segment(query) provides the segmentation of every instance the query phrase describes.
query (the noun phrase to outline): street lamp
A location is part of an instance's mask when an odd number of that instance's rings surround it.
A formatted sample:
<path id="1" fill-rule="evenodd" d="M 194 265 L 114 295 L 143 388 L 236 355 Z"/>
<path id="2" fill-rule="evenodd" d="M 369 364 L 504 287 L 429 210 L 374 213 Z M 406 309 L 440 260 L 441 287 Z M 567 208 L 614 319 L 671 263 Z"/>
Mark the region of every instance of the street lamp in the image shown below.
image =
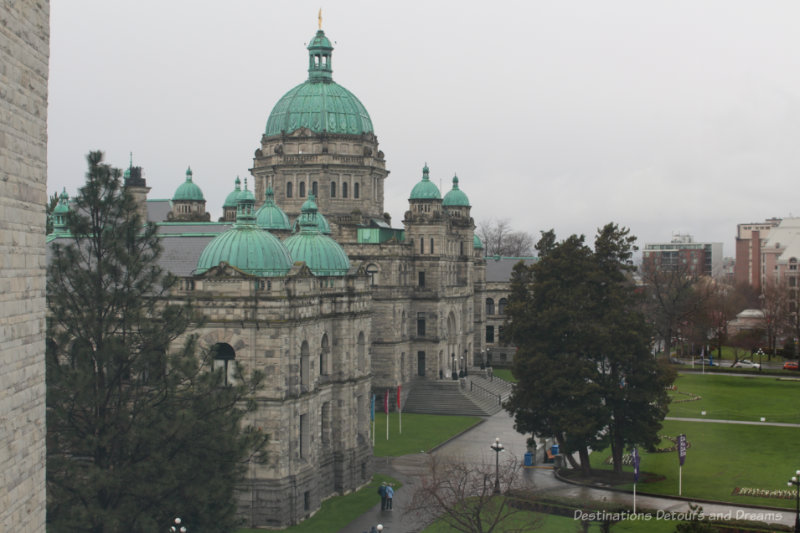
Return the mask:
<path id="1" fill-rule="evenodd" d="M 503 451 L 504 447 L 500 442 L 499 436 L 497 437 L 494 443 L 489 447 L 496 452 L 496 477 L 494 490 L 494 494 L 500 494 L 499 477 L 499 452 Z M 800 474 L 800 472 L 797 473 Z"/>
<path id="2" fill-rule="evenodd" d="M 176 517 L 174 520 L 174 525 L 170 527 L 169 532 L 172 533 L 185 533 L 188 531 L 186 527 L 181 525 L 182 521 L 181 519 Z"/>
<path id="3" fill-rule="evenodd" d="M 759 372 L 762 372 L 762 360 L 764 353 L 762 349 L 760 348 L 759 348 L 757 353 L 759 356 Z"/>
<path id="4" fill-rule="evenodd" d="M 787 484 L 788 487 L 795 486 L 796 488 L 796 511 L 795 530 L 794 528 L 795 533 L 800 533 L 800 470 L 797 470 L 796 473 Z"/>

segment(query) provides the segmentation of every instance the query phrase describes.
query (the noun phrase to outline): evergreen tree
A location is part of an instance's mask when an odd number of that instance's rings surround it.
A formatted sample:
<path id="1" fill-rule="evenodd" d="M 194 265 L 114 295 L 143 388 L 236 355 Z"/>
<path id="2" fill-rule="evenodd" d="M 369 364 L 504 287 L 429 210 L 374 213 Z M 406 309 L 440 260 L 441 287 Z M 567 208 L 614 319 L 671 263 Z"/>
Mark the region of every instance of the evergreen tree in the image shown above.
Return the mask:
<path id="1" fill-rule="evenodd" d="M 222 372 L 211 372 L 208 363 L 195 357 L 195 341 L 186 331 L 193 321 L 190 307 L 169 305 L 166 298 L 175 281 L 156 264 L 161 250 L 154 225 L 143 225 L 131 196 L 125 191 L 119 171 L 102 162 L 102 152 L 89 153 L 86 185 L 79 191 L 67 221 L 71 236 L 68 244 L 53 243 L 48 267 L 47 430 L 48 529 L 57 532 L 148 532 L 164 530 L 179 515 L 193 532 L 229 532 L 235 523 L 234 487 L 243 475 L 247 459 L 264 447 L 261 433 L 242 424 L 252 406 L 251 395 L 261 376 L 246 378 L 240 374 L 235 386 L 222 386 Z"/>
<path id="2" fill-rule="evenodd" d="M 650 353 L 651 330 L 640 310 L 641 306 L 631 275 L 634 269 L 631 260 L 635 240 L 626 228 L 609 224 L 599 230 L 593 251 L 584 244 L 583 237 L 573 236 L 558 244 L 552 231 L 543 233 L 537 248 L 541 259 L 524 273 L 522 264 L 515 268 L 508 311 L 513 340 L 519 346 L 513 371 L 518 382 L 506 407 L 514 414 L 517 430 L 541 436 L 555 436 L 566 453 L 578 452 L 583 472 L 590 473 L 587 448 L 601 449 L 611 444 L 615 470 L 621 471 L 623 450 L 634 444 L 652 448 L 658 441 L 657 432 L 666 413 L 667 398 L 665 387 L 675 376 L 658 365 Z"/>

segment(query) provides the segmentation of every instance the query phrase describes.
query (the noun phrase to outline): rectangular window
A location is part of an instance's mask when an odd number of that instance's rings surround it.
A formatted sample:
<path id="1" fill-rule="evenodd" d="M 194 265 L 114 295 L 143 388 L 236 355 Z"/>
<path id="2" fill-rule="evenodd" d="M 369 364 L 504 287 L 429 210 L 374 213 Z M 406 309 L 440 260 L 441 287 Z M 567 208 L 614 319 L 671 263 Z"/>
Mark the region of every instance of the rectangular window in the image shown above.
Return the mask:
<path id="1" fill-rule="evenodd" d="M 308 455 L 309 436 L 308 419 L 308 414 L 302 414 L 299 418 L 299 450 L 301 458 L 306 458 Z"/>
<path id="2" fill-rule="evenodd" d="M 486 326 L 486 342 L 489 343 L 494 343 L 494 327 L 492 326 Z"/>
<path id="3" fill-rule="evenodd" d="M 305 491 L 304 494 L 304 509 L 305 511 L 309 511 L 311 507 L 310 496 L 310 491 Z"/>
<path id="4" fill-rule="evenodd" d="M 418 286 L 422 288 L 426 287 L 425 286 L 425 273 L 424 271 L 420 271 L 419 273 L 418 271 Z"/>
<path id="5" fill-rule="evenodd" d="M 424 313 L 418 313 L 417 318 L 417 335 L 423 338 L 426 334 L 426 322 Z"/>
<path id="6" fill-rule="evenodd" d="M 436 253 L 434 251 L 434 240 L 432 237 L 430 240 L 430 253 L 432 254 Z"/>
<path id="7" fill-rule="evenodd" d="M 420 240 L 420 254 L 424 254 L 424 237 L 421 237 Z"/>

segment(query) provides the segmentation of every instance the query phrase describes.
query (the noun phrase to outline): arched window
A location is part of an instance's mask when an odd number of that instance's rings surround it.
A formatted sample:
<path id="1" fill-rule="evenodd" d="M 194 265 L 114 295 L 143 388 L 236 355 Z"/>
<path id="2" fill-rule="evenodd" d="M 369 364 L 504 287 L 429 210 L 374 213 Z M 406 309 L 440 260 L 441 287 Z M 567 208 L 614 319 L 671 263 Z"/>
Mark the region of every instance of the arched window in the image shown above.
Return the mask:
<path id="1" fill-rule="evenodd" d="M 358 182 L 355 182 L 353 186 L 353 196 L 355 199 L 359 199 L 360 195 L 360 187 Z"/>
<path id="2" fill-rule="evenodd" d="M 330 184 L 330 196 L 331 198 L 335 198 L 336 196 L 336 182 L 332 181 Z"/>
<path id="3" fill-rule="evenodd" d="M 316 195 L 315 196 L 315 197 L 318 196 L 318 183 L 317 181 L 313 181 L 312 184 L 312 194 Z"/>
<path id="4" fill-rule="evenodd" d="M 301 181 L 298 188 L 299 196 L 301 198 L 306 196 L 306 191 L 305 182 Z"/>
<path id="5" fill-rule="evenodd" d="M 347 182 L 343 182 L 342 187 L 342 196 L 343 198 L 347 198 L 348 196 L 348 184 Z"/>
<path id="6" fill-rule="evenodd" d="M 288 198 L 292 198 L 293 195 L 292 182 L 287 182 L 286 187 L 286 197 Z"/>
<path id="7" fill-rule="evenodd" d="M 498 314 L 500 314 L 501 315 L 505 313 L 505 309 L 507 305 L 507 299 L 505 298 L 501 298 L 498 303 Z"/>
<path id="8" fill-rule="evenodd" d="M 322 404 L 321 413 L 321 438 L 323 444 L 329 444 L 331 439 L 331 432 L 332 428 L 331 423 L 332 418 L 331 413 L 331 407 L 330 402 L 326 402 Z"/>
<path id="9" fill-rule="evenodd" d="M 490 298 L 487 298 L 485 303 L 486 309 L 486 314 L 487 316 L 494 315 L 494 300 Z"/>
<path id="10" fill-rule="evenodd" d="M 212 370 L 221 370 L 222 376 L 222 383 L 227 386 L 233 384 L 235 380 L 235 351 L 228 343 L 218 343 L 211 347 L 212 363 Z"/>

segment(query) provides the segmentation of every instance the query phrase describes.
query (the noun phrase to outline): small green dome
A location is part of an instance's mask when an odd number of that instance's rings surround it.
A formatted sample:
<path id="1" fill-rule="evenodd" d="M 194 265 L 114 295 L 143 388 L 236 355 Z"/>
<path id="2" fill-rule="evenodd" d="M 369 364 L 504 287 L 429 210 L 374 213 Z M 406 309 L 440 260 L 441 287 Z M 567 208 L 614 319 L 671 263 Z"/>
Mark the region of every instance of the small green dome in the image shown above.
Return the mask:
<path id="1" fill-rule="evenodd" d="M 64 187 L 62 192 L 59 196 L 59 200 L 50 216 L 53 224 L 52 234 L 61 235 L 65 235 L 69 233 L 67 226 L 67 216 L 70 211 L 69 202 L 69 198 Z"/>
<path id="2" fill-rule="evenodd" d="M 433 199 L 442 199 L 438 188 L 429 178 L 429 169 L 427 163 L 423 168 L 423 177 L 421 181 L 415 185 L 411 192 L 410 200 Z"/>
<path id="3" fill-rule="evenodd" d="M 65 214 L 70 211 L 69 206 L 69 197 L 64 187 L 62 192 L 59 196 L 59 201 L 53 211 L 53 214 Z"/>
<path id="4" fill-rule="evenodd" d="M 174 201 L 205 201 L 202 191 L 193 181 L 191 168 L 189 167 L 186 172 L 186 180 L 177 189 L 172 199 Z"/>
<path id="5" fill-rule="evenodd" d="M 286 239 L 284 243 L 294 261 L 304 261 L 315 276 L 341 276 L 346 275 L 350 267 L 350 262 L 342 247 L 331 238 L 321 233 L 318 226 L 318 216 L 317 207 L 312 193 L 301 209 L 301 214 L 298 220 L 300 228 L 300 232 Z"/>
<path id="6" fill-rule="evenodd" d="M 272 277 L 285 275 L 292 266 L 292 260 L 285 246 L 276 237 L 255 225 L 254 196 L 246 188 L 242 193 L 242 198 L 237 205 L 237 218 L 233 228 L 215 237 L 204 249 L 198 260 L 196 273 L 201 274 L 223 262 L 255 276 Z"/>
<path id="7" fill-rule="evenodd" d="M 473 243 L 474 250 L 475 249 L 483 249 L 484 247 L 482 243 L 482 242 L 477 234 L 474 234 Z"/>
<path id="8" fill-rule="evenodd" d="M 452 181 L 453 185 L 451 190 L 445 195 L 442 206 L 457 207 L 470 207 L 470 204 L 467 195 L 459 189 L 459 181 L 457 176 L 454 176 Z"/>
<path id="9" fill-rule="evenodd" d="M 291 228 L 288 216 L 274 203 L 274 192 L 271 186 L 266 188 L 265 201 L 256 213 L 256 224 L 263 229 L 289 230 Z"/>
<path id="10" fill-rule="evenodd" d="M 307 81 L 295 87 L 285 94 L 273 108 L 268 119 L 265 132 L 266 136 L 278 135 L 282 132 L 290 133 L 302 127 L 306 127 L 315 133 L 322 132 L 359 135 L 373 131 L 372 122 L 366 109 L 357 97 L 349 91 L 332 80 L 331 56 L 333 48 L 322 30 L 319 30 L 309 45 L 309 77 Z"/>
<path id="11" fill-rule="evenodd" d="M 329 223 L 322 213 L 317 211 L 316 217 L 316 221 L 317 227 L 322 234 L 327 235 L 331 235 L 332 233 Z M 300 217 L 295 221 L 292 226 L 292 231 L 295 232 L 299 231 L 299 223 Z"/>
<path id="12" fill-rule="evenodd" d="M 237 175 L 235 182 L 235 188 L 232 192 L 228 194 L 223 205 L 223 208 L 228 208 L 237 207 L 239 199 L 239 195 L 242 193 L 241 186 L 241 181 Z"/>

